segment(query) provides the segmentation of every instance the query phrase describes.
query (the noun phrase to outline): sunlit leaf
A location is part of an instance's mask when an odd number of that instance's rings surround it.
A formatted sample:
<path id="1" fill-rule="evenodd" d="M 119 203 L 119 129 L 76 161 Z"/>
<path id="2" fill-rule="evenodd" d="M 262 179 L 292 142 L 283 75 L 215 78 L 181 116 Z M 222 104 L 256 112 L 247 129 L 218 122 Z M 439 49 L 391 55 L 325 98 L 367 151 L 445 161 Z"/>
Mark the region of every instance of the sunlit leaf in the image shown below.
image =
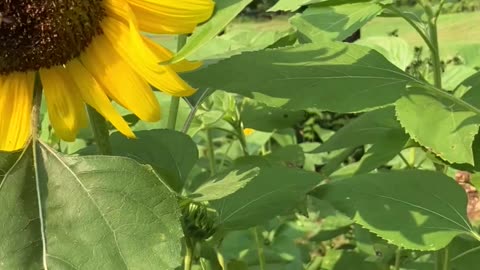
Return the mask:
<path id="1" fill-rule="evenodd" d="M 431 95 L 420 89 L 412 88 L 407 95 L 399 100 L 396 105 L 397 116 L 401 124 L 412 138 L 417 141 L 422 145 L 428 147 L 433 153 L 446 160 L 453 163 L 463 163 L 474 164 L 474 159 L 472 149 L 473 140 L 478 131 L 480 124 L 480 119 L 475 113 L 462 107 L 450 100 L 436 96 Z"/>
<path id="2" fill-rule="evenodd" d="M 466 213 L 467 201 L 465 191 L 452 179 L 442 174 L 430 171 L 408 170 L 355 176 L 351 178 L 340 180 L 321 186 L 314 192 L 314 196 L 329 201 L 338 209 L 345 213 L 357 223 L 393 244 L 409 249 L 422 250 L 435 250 L 445 247 L 455 237 L 460 234 L 477 235 L 469 222 Z"/>
<path id="3" fill-rule="evenodd" d="M 291 18 L 290 22 L 303 34 L 312 41 L 333 40 L 341 41 L 347 38 L 380 13 L 383 9 L 381 5 L 374 2 L 361 2 L 359 3 L 347 4 L 335 6 L 311 6 L 306 11 Z"/>
<path id="4" fill-rule="evenodd" d="M 331 42 L 326 44 L 310 44 L 293 47 L 245 53 L 206 67 L 198 71 L 183 75 L 194 87 L 219 89 L 244 95 L 253 98 L 270 106 L 294 110 L 303 110 L 309 108 L 314 108 L 339 112 L 349 112 L 369 110 L 393 103 L 405 92 L 406 83 L 416 80 L 397 68 L 378 53 L 370 49 L 355 45 Z"/>

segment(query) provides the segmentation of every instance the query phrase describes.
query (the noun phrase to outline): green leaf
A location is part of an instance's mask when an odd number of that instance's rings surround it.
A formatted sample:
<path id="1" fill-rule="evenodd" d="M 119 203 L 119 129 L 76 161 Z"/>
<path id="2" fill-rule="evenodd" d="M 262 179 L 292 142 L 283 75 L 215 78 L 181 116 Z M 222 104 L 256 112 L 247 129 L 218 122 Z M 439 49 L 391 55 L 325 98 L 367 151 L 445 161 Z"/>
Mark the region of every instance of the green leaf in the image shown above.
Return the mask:
<path id="1" fill-rule="evenodd" d="M 351 3 L 364 2 L 373 1 L 371 0 L 278 0 L 278 2 L 272 7 L 267 11 L 269 12 L 286 11 L 295 11 L 299 9 L 301 7 L 307 5 L 315 4 L 325 6 L 330 6 L 346 4 Z M 389 2 L 388 0 L 386 1 L 381 1 L 384 2 Z"/>
<path id="2" fill-rule="evenodd" d="M 255 177 L 259 174 L 259 168 L 255 168 L 257 167 L 247 170 L 234 170 L 214 176 L 213 179 L 209 180 L 196 189 L 196 190 L 188 196 L 196 201 L 206 201 L 217 200 L 232 194 L 243 188 Z"/>
<path id="3" fill-rule="evenodd" d="M 285 214 L 291 210 L 304 198 L 306 193 L 314 187 L 320 180 L 318 174 L 311 173 L 300 170 L 276 166 L 272 167 L 260 167 L 260 171 L 259 175 L 252 179 L 245 187 L 230 195 L 218 200 L 214 200 L 210 202 L 212 207 L 217 210 L 219 217 L 219 224 L 226 230 L 237 230 L 244 229 L 258 225 L 263 224 L 278 215 Z"/>
<path id="4" fill-rule="evenodd" d="M 472 265 L 479 265 L 480 261 L 480 244 L 477 240 L 473 239 L 469 239 L 461 237 L 456 237 L 448 247 L 449 251 L 449 256 L 451 265 L 453 270 L 459 270 L 470 269 Z"/>
<path id="5" fill-rule="evenodd" d="M 387 163 L 400 153 L 405 146 L 409 138 L 406 134 L 402 133 L 397 133 L 389 139 L 383 140 L 376 143 L 369 148 L 359 162 L 359 166 L 355 173 L 356 174 L 367 173 Z"/>
<path id="6" fill-rule="evenodd" d="M 462 47 L 458 50 L 458 54 L 466 65 L 473 68 L 480 68 L 480 48 L 479 44 L 462 44 Z"/>
<path id="7" fill-rule="evenodd" d="M 404 93 L 406 84 L 414 79 L 394 66 L 378 53 L 370 49 L 352 44 L 336 43 L 332 42 L 325 44 L 309 44 L 293 47 L 245 53 L 206 67 L 195 72 L 185 74 L 184 78 L 197 88 L 208 88 L 219 89 L 240 94 L 249 97 L 273 107 L 281 107 L 292 110 L 302 110 L 313 108 L 338 112 L 351 112 L 369 110 L 393 103 Z"/>
<path id="8" fill-rule="evenodd" d="M 357 44 L 369 47 L 376 50 L 384 56 L 392 63 L 400 69 L 405 70 L 412 63 L 414 56 L 413 51 L 411 47 L 404 39 L 396 37 L 390 36 L 374 36 L 361 39 L 355 43 Z"/>
<path id="9" fill-rule="evenodd" d="M 189 173 L 198 159 L 198 152 L 197 147 L 190 137 L 181 132 L 177 132 L 172 130 L 163 129 L 161 130 L 149 130 L 136 132 L 137 139 L 133 140 L 129 139 L 117 132 L 112 134 L 110 138 L 114 154 L 132 158 L 141 163 L 151 165 L 166 183 L 175 191 L 181 192 L 183 186 Z"/>
<path id="10" fill-rule="evenodd" d="M 467 200 L 464 190 L 452 179 L 442 174 L 430 171 L 408 170 L 355 176 L 351 178 L 337 181 L 321 186 L 313 192 L 314 196 L 331 202 L 335 207 L 349 216 L 357 223 L 393 244 L 409 249 L 420 250 L 437 250 L 446 246 L 457 235 L 464 234 L 477 235 L 468 221 L 466 213 Z"/>
<path id="11" fill-rule="evenodd" d="M 373 144 L 358 163 L 349 168 L 351 174 L 359 174 L 369 172 L 388 162 L 398 154 L 403 149 L 409 138 L 400 125 L 395 116 L 395 112 L 393 107 L 387 107 L 368 112 L 353 120 L 337 132 L 324 143 L 310 152 L 317 153 L 331 151 L 346 148 L 353 148 L 369 144 Z M 346 172 L 342 172 L 343 177 Z"/>
<path id="12" fill-rule="evenodd" d="M 241 117 L 244 127 L 262 131 L 273 131 L 278 129 L 282 129 L 292 127 L 300 122 L 305 119 L 306 115 L 305 111 L 295 111 L 272 107 L 269 107 L 250 99 L 245 99 L 244 102 L 241 113 Z"/>
<path id="13" fill-rule="evenodd" d="M 396 105 L 397 117 L 401 124 L 412 138 L 424 146 L 443 159 L 453 163 L 463 163 L 474 164 L 474 159 L 472 149 L 472 145 L 474 138 L 478 131 L 480 120 L 475 112 L 469 111 L 450 100 L 436 96 L 431 95 L 422 89 L 411 88 L 405 97 L 399 99 Z"/>
<path id="14" fill-rule="evenodd" d="M 480 72 L 477 72 L 466 79 L 460 84 L 457 87 L 456 92 L 458 91 L 462 91 L 461 95 L 463 100 L 477 107 L 480 107 L 480 76 Z"/>
<path id="15" fill-rule="evenodd" d="M 180 265 L 181 240 L 182 234 L 176 199 L 149 167 L 142 166 L 131 159 L 120 157 L 94 156 L 86 157 L 65 157 L 42 143 L 38 142 L 28 147 L 5 175 L 0 188 L 0 200 L 3 208 L 0 213 L 2 268 L 10 269 L 174 269 Z"/>
<path id="16" fill-rule="evenodd" d="M 324 0 L 278 0 L 278 2 L 268 10 L 268 12 L 287 11 L 295 11 L 301 7 L 302 6 L 312 3 L 326 1 Z"/>
<path id="17" fill-rule="evenodd" d="M 455 65 L 453 66 L 447 66 L 447 67 L 442 76 L 442 88 L 446 89 L 447 90 L 453 90 L 457 88 L 463 81 L 473 75 L 477 72 L 476 70 L 470 67 L 463 65 Z"/>
<path id="18" fill-rule="evenodd" d="M 311 152 L 325 152 L 350 147 L 356 147 L 367 144 L 374 144 L 380 142 L 388 141 L 392 139 L 396 139 L 406 141 L 408 138 L 399 123 L 395 118 L 395 109 L 390 105 L 389 107 L 378 109 L 364 114 L 349 123 L 338 131 L 328 140 Z"/>
<path id="19" fill-rule="evenodd" d="M 321 41 L 325 39 L 332 40 L 341 41 L 352 35 L 356 31 L 376 16 L 383 10 L 382 6 L 374 2 L 361 2 L 359 3 L 347 4 L 335 6 L 310 6 L 306 11 L 291 18 L 290 23 L 296 27 L 300 32 L 313 41 Z"/>
<path id="20" fill-rule="evenodd" d="M 277 27 L 272 29 L 259 29 L 258 25 L 254 24 L 250 27 L 245 26 L 239 27 L 230 27 L 226 33 L 216 37 L 205 44 L 189 57 L 190 60 L 203 60 L 208 59 L 205 63 L 210 63 L 215 62 L 215 59 L 220 59 L 227 58 L 246 51 L 255 51 L 264 49 L 288 37 L 294 33 L 291 28 L 282 29 Z"/>
<path id="21" fill-rule="evenodd" d="M 209 21 L 196 28 L 193 34 L 188 39 L 186 45 L 169 61 L 172 63 L 178 62 L 186 58 L 200 48 L 207 42 L 213 38 L 223 30 L 248 4 L 252 2 L 252 0 L 215 0 L 215 13 Z"/>

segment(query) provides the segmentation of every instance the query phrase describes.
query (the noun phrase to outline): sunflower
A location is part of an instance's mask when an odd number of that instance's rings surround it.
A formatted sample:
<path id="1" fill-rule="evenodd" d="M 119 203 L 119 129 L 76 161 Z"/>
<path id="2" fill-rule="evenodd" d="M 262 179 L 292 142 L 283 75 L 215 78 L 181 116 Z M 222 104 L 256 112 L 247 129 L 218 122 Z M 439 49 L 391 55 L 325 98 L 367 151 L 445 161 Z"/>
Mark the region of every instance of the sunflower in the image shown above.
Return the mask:
<path id="1" fill-rule="evenodd" d="M 85 104 L 90 105 L 124 135 L 134 137 L 127 123 L 113 107 L 111 99 L 146 121 L 157 121 L 161 118 L 159 105 L 152 91 L 152 86 L 173 96 L 189 96 L 195 91 L 176 74 L 198 68 L 199 64 L 185 61 L 170 66 L 158 64 L 170 60 L 173 53 L 143 36 L 141 32 L 157 34 L 179 34 L 190 33 L 198 24 L 207 20 L 212 14 L 214 3 L 209 0 L 5 0 L 0 9 L 0 151 L 14 151 L 24 147 L 30 136 L 30 122 L 35 76 L 38 72 L 43 88 L 49 117 L 56 134 L 65 141 L 73 141 L 79 129 L 87 124 Z"/>

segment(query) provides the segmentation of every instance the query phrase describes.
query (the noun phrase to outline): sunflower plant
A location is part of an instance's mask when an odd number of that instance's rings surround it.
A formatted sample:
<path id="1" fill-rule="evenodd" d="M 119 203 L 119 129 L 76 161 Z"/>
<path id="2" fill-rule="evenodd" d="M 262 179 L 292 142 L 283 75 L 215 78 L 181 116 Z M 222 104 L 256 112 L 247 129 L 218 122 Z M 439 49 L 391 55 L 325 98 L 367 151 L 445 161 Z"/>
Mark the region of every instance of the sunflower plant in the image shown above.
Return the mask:
<path id="1" fill-rule="evenodd" d="M 0 11 L 0 269 L 261 269 L 380 269 L 470 269 L 478 261 L 480 200 L 474 185 L 478 169 L 479 73 L 470 67 L 452 73 L 440 56 L 438 19 L 445 1 L 419 1 L 422 13 L 399 10 L 392 0 L 280 0 L 268 10 L 288 16 L 288 23 L 274 29 L 259 29 L 257 23 L 248 29 L 239 29 L 234 20 L 253 0 L 3 0 Z M 353 44 L 342 42 L 379 15 L 402 19 L 417 31 L 429 54 L 419 70 L 406 42 L 399 37 L 363 38 Z"/>

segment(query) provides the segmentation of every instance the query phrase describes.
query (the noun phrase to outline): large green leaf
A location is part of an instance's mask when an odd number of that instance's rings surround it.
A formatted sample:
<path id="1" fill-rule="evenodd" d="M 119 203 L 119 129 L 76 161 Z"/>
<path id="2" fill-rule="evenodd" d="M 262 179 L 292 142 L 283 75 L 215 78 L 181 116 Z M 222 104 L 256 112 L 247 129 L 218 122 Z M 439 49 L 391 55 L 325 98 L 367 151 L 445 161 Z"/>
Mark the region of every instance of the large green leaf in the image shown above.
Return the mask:
<path id="1" fill-rule="evenodd" d="M 474 68 L 463 65 L 449 65 L 445 70 L 442 76 L 442 88 L 446 89 L 447 90 L 453 90 L 457 88 L 462 82 L 477 72 Z"/>
<path id="2" fill-rule="evenodd" d="M 384 141 L 395 139 L 406 141 L 408 138 L 399 123 L 395 118 L 395 109 L 391 106 L 379 109 L 366 113 L 349 123 L 337 132 L 328 140 L 312 152 L 322 152 L 335 150 L 350 147 L 355 147 L 367 144 L 373 144 Z"/>
<path id="3" fill-rule="evenodd" d="M 368 150 L 359 162 L 358 166 L 352 173 L 357 174 L 369 172 L 386 163 L 396 156 L 402 150 L 409 138 L 406 134 L 395 117 L 395 110 L 392 106 L 384 108 L 378 109 L 364 114 L 351 122 L 337 132 L 327 141 L 311 152 L 316 153 L 336 150 L 338 149 L 356 147 L 368 144 L 373 144 Z"/>
<path id="4" fill-rule="evenodd" d="M 196 189 L 196 190 L 188 196 L 196 201 L 206 201 L 217 200 L 232 194 L 245 187 L 249 182 L 251 180 L 258 175 L 260 169 L 255 167 L 247 170 L 235 170 L 226 172 L 215 176 L 211 179 L 206 182 Z"/>
<path id="5" fill-rule="evenodd" d="M 129 139 L 117 132 L 112 134 L 110 138 L 114 154 L 125 156 L 132 158 L 143 164 L 147 164 L 151 165 L 167 184 L 175 191 L 180 192 L 184 184 L 189 173 L 198 159 L 198 152 L 197 147 L 190 137 L 181 132 L 177 132 L 172 130 L 163 129 L 161 130 L 147 130 L 136 132 L 137 140 Z"/>
<path id="6" fill-rule="evenodd" d="M 215 13 L 209 21 L 195 29 L 194 33 L 189 37 L 185 45 L 174 57 L 170 62 L 177 62 L 186 58 L 200 48 L 207 42 L 213 38 L 223 30 L 227 25 L 231 21 L 253 0 L 215 0 Z"/>
<path id="7" fill-rule="evenodd" d="M 321 41 L 325 39 L 341 41 L 347 38 L 380 13 L 384 9 L 381 5 L 374 2 L 361 2 L 359 3 L 347 4 L 335 6 L 311 6 L 306 11 L 291 18 L 290 22 L 303 34 L 311 40 L 314 41 Z"/>
<path id="8" fill-rule="evenodd" d="M 269 12 L 284 11 L 295 11 L 299 9 L 301 7 L 307 5 L 315 4 L 325 6 L 330 6 L 346 4 L 351 3 L 364 2 L 368 2 L 373 0 L 278 0 L 278 2 L 268 10 Z M 389 2 L 388 0 L 386 1 L 382 1 L 385 2 Z"/>
<path id="9" fill-rule="evenodd" d="M 413 50 L 409 44 L 403 39 L 398 37 L 388 36 L 374 36 L 372 37 L 368 37 L 364 39 L 361 39 L 355 43 L 357 44 L 366 46 L 376 50 L 383 55 L 392 63 L 402 70 L 404 70 L 412 63 L 414 56 Z"/>
<path id="10" fill-rule="evenodd" d="M 242 106 L 241 117 L 244 127 L 264 131 L 273 131 L 278 129 L 282 129 L 292 127 L 300 122 L 305 119 L 306 115 L 305 111 L 294 111 L 285 109 L 266 106 L 253 100 L 249 99 L 245 99 Z"/>
<path id="11" fill-rule="evenodd" d="M 477 235 L 468 220 L 466 213 L 467 200 L 464 190 L 452 179 L 442 174 L 430 171 L 409 170 L 356 176 L 348 179 L 340 180 L 321 186 L 313 193 L 316 197 L 330 201 L 334 206 L 355 220 L 354 221 L 372 232 L 394 244 L 408 249 L 425 250 L 436 250 L 444 247 L 456 236 L 462 234 Z"/>
<path id="12" fill-rule="evenodd" d="M 42 143 L 35 143 L 28 147 L 5 175 L 0 186 L 0 201 L 3 208 L 0 212 L 1 240 L 0 249 L 2 268 L 8 269 L 174 269 L 180 265 L 181 239 L 182 235 L 176 199 L 149 167 L 143 166 L 128 158 L 100 156 L 80 157 L 65 157 Z"/>
<path id="13" fill-rule="evenodd" d="M 211 205 L 219 213 L 219 224 L 226 230 L 237 230 L 244 229 L 262 224 L 278 215 L 286 214 L 290 210 L 291 210 L 304 198 L 306 193 L 313 188 L 316 184 L 320 182 L 320 177 L 316 174 L 300 170 L 287 168 L 279 166 L 274 166 L 270 167 L 260 167 L 260 173 L 255 177 L 243 188 L 232 194 L 217 200 L 210 201 Z"/>
<path id="14" fill-rule="evenodd" d="M 220 59 L 227 58 L 245 51 L 255 51 L 263 49 L 277 42 L 280 42 L 281 39 L 286 38 L 293 33 L 292 28 L 285 28 L 259 29 L 257 24 L 253 24 L 251 27 L 243 26 L 229 28 L 226 33 L 214 38 L 205 44 L 188 58 L 192 60 L 206 60 L 207 63 L 211 63 L 215 61 L 214 59 Z"/>
<path id="15" fill-rule="evenodd" d="M 312 3 L 321 2 L 326 0 L 279 0 L 277 3 L 268 10 L 269 12 L 286 11 L 295 11 L 301 7 L 302 6 Z"/>
<path id="16" fill-rule="evenodd" d="M 480 265 L 480 242 L 474 239 L 469 239 L 461 237 L 456 237 L 448 247 L 451 266 L 453 270 L 461 270 L 470 269 L 474 265 Z"/>
<path id="17" fill-rule="evenodd" d="M 296 110 L 303 110 L 309 108 L 314 108 L 339 112 L 347 112 L 368 110 L 393 103 L 404 93 L 406 84 L 414 79 L 394 66 L 378 53 L 368 48 L 350 44 L 332 42 L 324 44 L 309 44 L 293 47 L 245 53 L 206 67 L 195 72 L 183 75 L 194 87 L 218 89 L 241 94 L 253 98 L 270 106 Z"/>
<path id="18" fill-rule="evenodd" d="M 443 159 L 453 163 L 463 163 L 474 164 L 474 159 L 472 149 L 473 140 L 478 131 L 480 120 L 476 113 L 462 107 L 450 100 L 436 96 L 433 96 L 421 89 L 411 88 L 406 96 L 398 100 L 396 107 L 397 115 L 400 122 L 410 136 L 424 146 L 428 147 L 434 153 Z"/>

